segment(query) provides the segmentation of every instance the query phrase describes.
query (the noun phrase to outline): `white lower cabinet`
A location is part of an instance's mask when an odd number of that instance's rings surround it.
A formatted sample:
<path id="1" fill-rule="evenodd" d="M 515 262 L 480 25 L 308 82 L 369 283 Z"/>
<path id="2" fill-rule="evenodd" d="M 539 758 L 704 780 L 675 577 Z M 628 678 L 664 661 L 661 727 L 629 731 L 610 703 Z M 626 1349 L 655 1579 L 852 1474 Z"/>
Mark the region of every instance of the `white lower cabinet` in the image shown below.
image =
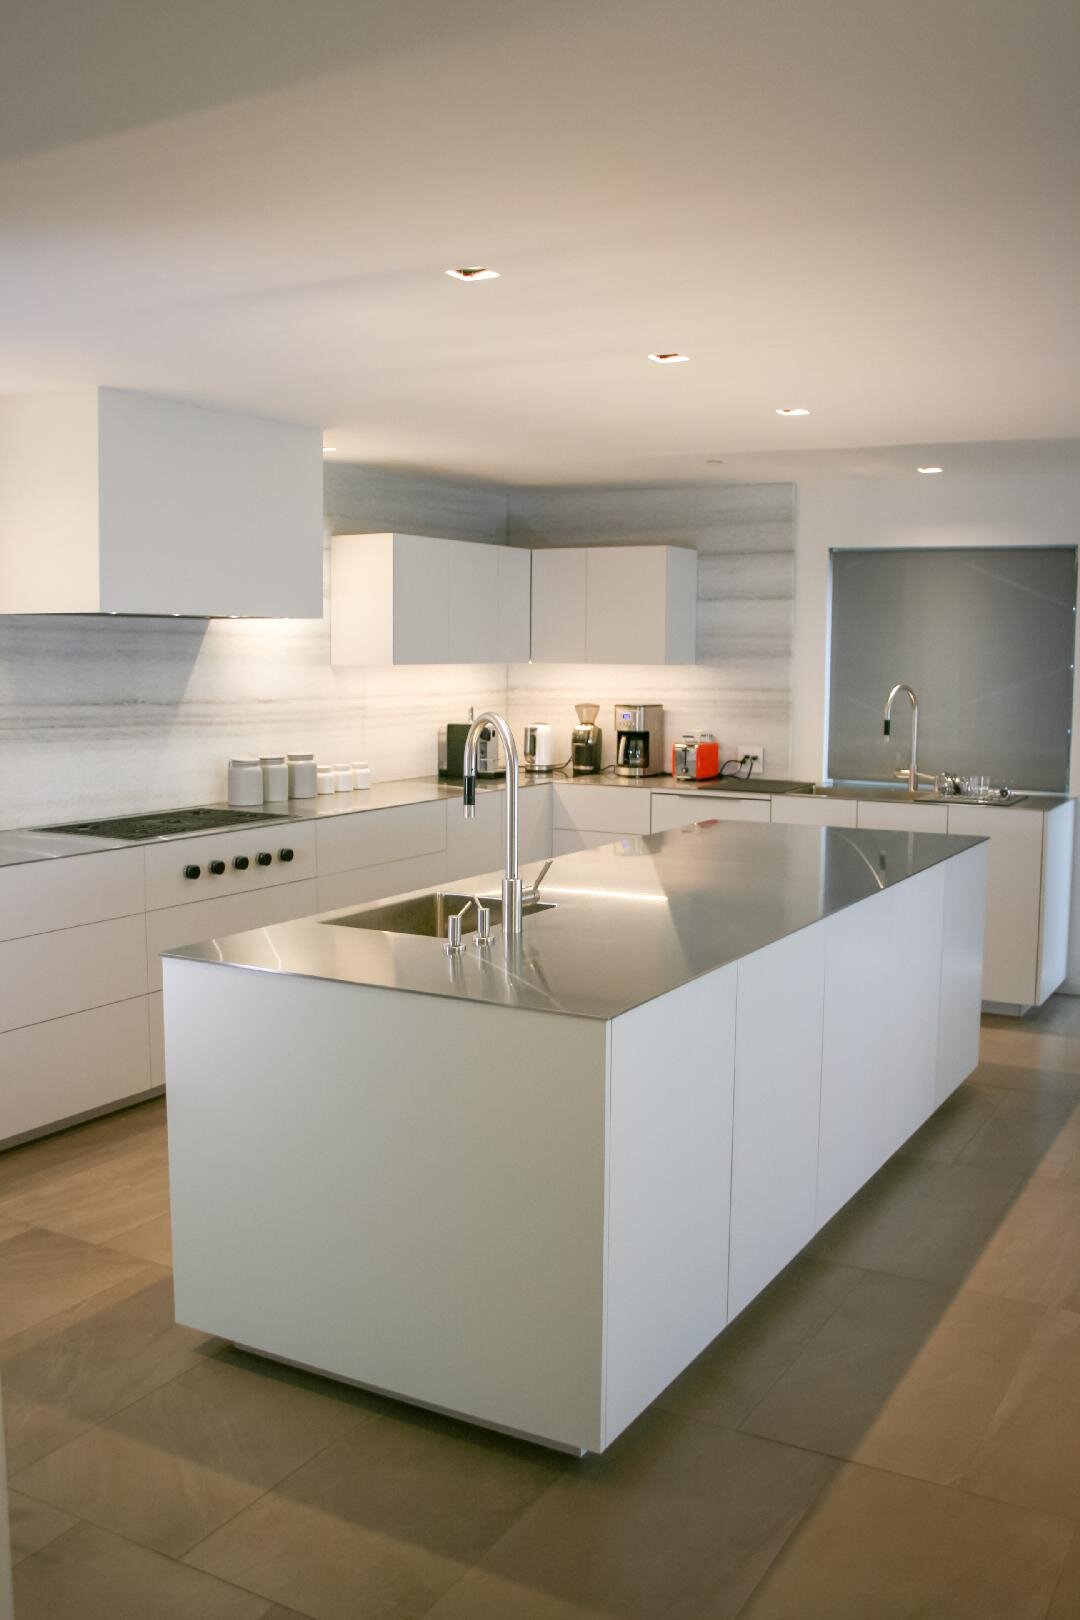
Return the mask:
<path id="1" fill-rule="evenodd" d="M 948 809 L 944 804 L 922 805 L 913 803 L 864 800 L 857 802 L 857 825 L 862 828 L 946 834 L 948 828 Z"/>
<path id="2" fill-rule="evenodd" d="M 41 1022 L 147 993 L 147 966 L 144 918 L 131 916 L 0 943 L 0 1032 Z M 0 1139 L 6 1134 L 0 1125 Z"/>
<path id="3" fill-rule="evenodd" d="M 553 784 L 553 831 L 603 834 L 598 840 L 572 844 L 570 848 L 556 849 L 556 853 L 566 853 L 573 849 L 594 847 L 594 843 L 614 842 L 622 834 L 648 834 L 651 830 L 651 794 L 646 780 L 639 789 L 597 784 Z"/>
<path id="4" fill-rule="evenodd" d="M 944 880 L 940 865 L 901 883 L 868 901 L 836 914 L 825 922 L 826 954 L 817 1217 L 819 1226 L 829 1219 L 929 1115 L 936 1103 Z M 977 940 L 976 925 L 969 916 L 960 923 Z"/>
<path id="5" fill-rule="evenodd" d="M 443 884 L 446 880 L 446 853 L 440 850 L 374 866 L 366 866 L 318 877 L 316 910 L 323 912 L 361 905 L 370 901 Z"/>
<path id="6" fill-rule="evenodd" d="M 310 879 L 302 882 L 281 884 L 260 892 L 224 896 L 150 912 L 146 916 L 149 989 L 156 992 L 161 986 L 161 952 L 310 915 L 318 909 L 317 881 Z"/>
<path id="7" fill-rule="evenodd" d="M 856 827 L 857 802 L 849 799 L 837 799 L 809 794 L 785 794 L 774 796 L 771 802 L 771 820 L 778 824 L 805 825 L 824 827 Z"/>
<path id="8" fill-rule="evenodd" d="M 16 1029 L 0 1036 L 0 1141 L 11 1142 L 29 1134 L 142 1095 L 160 1083 L 151 1074 L 148 1037 L 148 1000 L 161 1000 L 140 996 Z"/>
<path id="9" fill-rule="evenodd" d="M 610 830 L 599 831 L 557 828 L 552 833 L 552 852 L 554 856 L 568 855 L 584 850 L 597 848 L 607 845 L 632 840 L 638 836 Z"/>
<path id="10" fill-rule="evenodd" d="M 980 948 L 985 936 L 987 896 L 988 847 L 985 843 L 946 863 L 943 919 L 941 1008 L 938 1038 L 935 1104 L 941 1104 L 976 1067 L 979 1061 L 979 1014 L 982 998 L 983 952 Z"/>
<path id="11" fill-rule="evenodd" d="M 373 866 L 446 850 L 447 802 L 438 800 L 372 811 L 326 817 L 318 821 L 316 829 L 316 865 L 319 878 L 365 866 Z"/>
<path id="12" fill-rule="evenodd" d="M 728 793 L 708 795 L 699 792 L 689 794 L 655 793 L 651 794 L 651 831 L 655 833 L 710 820 L 746 822 L 768 822 L 770 818 L 770 804 L 767 798 L 737 797 Z"/>
<path id="13" fill-rule="evenodd" d="M 738 964 L 728 1320 L 736 1316 L 810 1240 L 817 1228 L 816 1198 L 825 966 L 825 930 L 812 927 L 751 955 Z"/>

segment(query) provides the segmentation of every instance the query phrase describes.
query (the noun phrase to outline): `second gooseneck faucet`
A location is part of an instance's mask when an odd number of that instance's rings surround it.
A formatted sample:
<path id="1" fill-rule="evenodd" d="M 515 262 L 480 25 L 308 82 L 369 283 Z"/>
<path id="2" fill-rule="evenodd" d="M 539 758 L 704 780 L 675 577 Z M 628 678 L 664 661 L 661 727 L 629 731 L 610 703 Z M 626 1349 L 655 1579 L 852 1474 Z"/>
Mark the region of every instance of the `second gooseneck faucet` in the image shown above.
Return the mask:
<path id="1" fill-rule="evenodd" d="M 898 683 L 891 690 L 885 703 L 883 715 L 883 733 L 885 737 L 890 737 L 892 709 L 895 699 L 901 693 L 906 694 L 910 701 L 912 709 L 910 759 L 908 771 L 909 791 L 913 797 L 917 795 L 919 776 L 917 765 L 918 723 L 918 701 L 914 690 L 905 683 Z"/>
<path id="2" fill-rule="evenodd" d="M 522 931 L 522 884 L 520 876 L 518 799 L 519 795 L 519 758 L 513 733 L 504 717 L 487 710 L 473 720 L 465 741 L 463 755 L 463 798 L 465 819 L 473 819 L 475 815 L 476 793 L 476 747 L 480 732 L 486 726 L 492 727 L 499 736 L 506 754 L 506 813 L 505 870 L 502 886 L 502 917 L 504 936 L 507 940 L 520 936 Z"/>

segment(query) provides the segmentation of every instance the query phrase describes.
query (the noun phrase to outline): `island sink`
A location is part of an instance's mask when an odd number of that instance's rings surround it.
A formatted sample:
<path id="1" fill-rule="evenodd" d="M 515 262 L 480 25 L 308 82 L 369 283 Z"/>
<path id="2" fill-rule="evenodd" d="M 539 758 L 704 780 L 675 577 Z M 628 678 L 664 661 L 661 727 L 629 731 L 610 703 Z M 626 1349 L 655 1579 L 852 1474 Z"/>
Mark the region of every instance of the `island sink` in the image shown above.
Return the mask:
<path id="1" fill-rule="evenodd" d="M 476 931 L 476 914 L 470 903 L 478 896 L 467 893 L 434 892 L 411 895 L 402 899 L 342 915 L 329 916 L 321 920 L 328 926 L 354 928 L 445 940 L 450 917 L 470 906 L 463 924 L 463 933 Z M 498 896 L 480 894 L 479 898 L 490 911 L 490 926 L 498 927 L 502 919 L 502 899 Z M 522 906 L 523 917 L 555 909 L 555 903 L 529 899 Z"/>

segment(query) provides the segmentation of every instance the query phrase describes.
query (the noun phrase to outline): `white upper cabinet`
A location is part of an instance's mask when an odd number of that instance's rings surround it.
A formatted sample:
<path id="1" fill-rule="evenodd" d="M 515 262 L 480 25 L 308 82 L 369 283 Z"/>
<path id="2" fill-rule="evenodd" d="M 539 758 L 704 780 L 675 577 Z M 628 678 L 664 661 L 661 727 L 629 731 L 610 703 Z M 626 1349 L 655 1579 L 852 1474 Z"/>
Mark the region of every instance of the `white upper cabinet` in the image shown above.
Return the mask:
<path id="1" fill-rule="evenodd" d="M 124 390 L 91 388 L 70 393 L 9 398 L 0 402 L 0 614 L 117 613 L 144 615 L 319 617 L 322 611 L 322 459 L 320 431 Z"/>
<path id="2" fill-rule="evenodd" d="M 528 660 L 529 618 L 529 552 L 514 552 L 497 545 L 389 533 L 334 536 L 331 542 L 331 660 L 334 665 L 373 665 L 507 662 L 519 655 Z"/>
<path id="3" fill-rule="evenodd" d="M 532 657 L 534 661 L 642 664 L 674 664 L 695 662 L 697 554 L 693 550 L 664 546 L 615 546 L 537 550 L 533 557 L 533 602 Z"/>
<path id="4" fill-rule="evenodd" d="M 586 615 L 588 548 L 544 549 L 534 550 L 532 565 L 532 623 L 531 656 L 535 662 L 581 663 L 586 661 Z"/>

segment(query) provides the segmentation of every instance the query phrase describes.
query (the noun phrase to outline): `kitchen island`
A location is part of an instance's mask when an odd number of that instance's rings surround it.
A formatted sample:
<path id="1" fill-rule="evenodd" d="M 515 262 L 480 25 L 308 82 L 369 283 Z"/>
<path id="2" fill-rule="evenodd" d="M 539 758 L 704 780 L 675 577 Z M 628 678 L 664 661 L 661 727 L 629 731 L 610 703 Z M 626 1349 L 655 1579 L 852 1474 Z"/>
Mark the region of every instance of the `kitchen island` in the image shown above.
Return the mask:
<path id="1" fill-rule="evenodd" d="M 576 1452 L 603 1450 L 787 1263 L 976 1066 L 987 865 L 984 841 L 926 833 L 706 823 L 556 859 L 516 948 L 467 942 L 459 956 L 420 930 L 436 910 L 428 895 L 310 918 L 176 950 L 163 959 L 177 1319 L 265 1354 Z M 495 890 L 491 876 L 460 887 L 464 894 Z"/>

